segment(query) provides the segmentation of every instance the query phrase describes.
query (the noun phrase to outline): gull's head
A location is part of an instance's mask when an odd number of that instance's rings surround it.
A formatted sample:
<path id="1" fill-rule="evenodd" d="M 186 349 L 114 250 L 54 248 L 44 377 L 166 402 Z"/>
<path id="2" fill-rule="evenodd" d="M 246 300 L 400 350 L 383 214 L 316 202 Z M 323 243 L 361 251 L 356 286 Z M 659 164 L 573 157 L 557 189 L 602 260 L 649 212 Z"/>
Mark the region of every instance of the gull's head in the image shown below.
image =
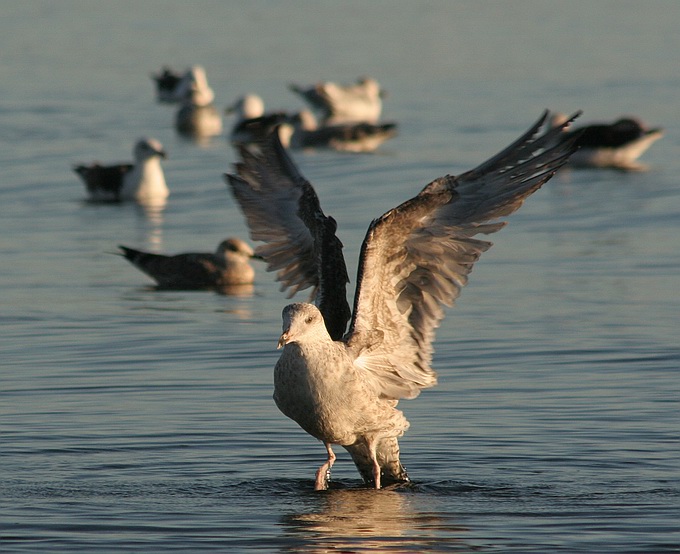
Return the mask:
<path id="1" fill-rule="evenodd" d="M 179 87 L 179 94 L 184 104 L 202 107 L 210 105 L 214 99 L 214 92 L 208 83 L 206 72 L 202 66 L 192 66 L 185 75 Z"/>
<path id="2" fill-rule="evenodd" d="M 301 342 L 312 339 L 331 340 L 325 326 L 322 314 L 316 306 L 306 303 L 294 303 L 285 307 L 282 312 L 283 326 L 283 332 L 278 341 L 278 348 L 281 348 L 287 344 L 293 342 Z"/>
<path id="3" fill-rule="evenodd" d="M 386 92 L 382 90 L 377 80 L 371 77 L 363 76 L 358 79 L 357 84 L 362 87 L 363 87 L 367 95 L 372 98 L 378 98 L 386 96 Z"/>
<path id="4" fill-rule="evenodd" d="M 253 250 L 250 245 L 241 239 L 237 238 L 228 238 L 220 243 L 217 249 L 217 254 L 225 256 L 232 255 L 239 256 L 248 259 L 253 258 L 255 255 Z"/>
<path id="5" fill-rule="evenodd" d="M 133 154 L 136 161 L 142 161 L 156 157 L 164 158 L 168 157 L 162 145 L 158 140 L 151 138 L 141 138 L 136 143 L 133 150 Z"/>
<path id="6" fill-rule="evenodd" d="M 227 114 L 235 113 L 242 119 L 248 119 L 260 117 L 265 113 L 264 103 L 261 97 L 255 94 L 248 94 L 238 99 L 232 106 L 231 106 L 226 109 Z"/>

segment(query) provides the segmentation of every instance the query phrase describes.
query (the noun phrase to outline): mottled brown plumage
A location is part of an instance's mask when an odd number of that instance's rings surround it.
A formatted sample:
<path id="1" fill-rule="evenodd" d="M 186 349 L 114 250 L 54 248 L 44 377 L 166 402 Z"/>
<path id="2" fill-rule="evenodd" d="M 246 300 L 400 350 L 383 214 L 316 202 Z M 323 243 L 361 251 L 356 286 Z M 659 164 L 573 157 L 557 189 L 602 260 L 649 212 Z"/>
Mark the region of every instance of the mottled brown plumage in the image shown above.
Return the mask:
<path id="1" fill-rule="evenodd" d="M 344 279 L 324 279 L 324 272 L 344 274 L 341 246 L 326 227 L 330 218 L 324 216 L 312 187 L 299 173 L 274 132 L 241 151 L 243 162 L 237 165 L 238 175 L 229 175 L 229 183 L 247 219 L 253 239 L 266 242 L 258 250 L 286 287 L 316 286 L 315 305 L 295 302 L 283 309 L 283 331 L 278 345 L 284 349 L 274 371 L 276 405 L 289 417 L 327 446 L 328 458 L 317 472 L 315 489 L 327 488 L 329 471 L 335 460 L 331 444 L 339 444 L 349 451 L 364 480 L 375 487 L 409 481 L 399 458 L 398 438 L 408 429 L 408 422 L 396 407 L 399 399 L 416 397 L 422 389 L 436 385 L 437 377 L 431 366 L 435 331 L 444 316 L 444 307 L 453 305 L 475 262 L 492 244 L 476 235 L 495 233 L 506 224 L 498 219 L 512 214 L 566 162 L 574 150 L 574 141 L 557 142 L 561 127 L 537 136 L 547 117 L 547 112 L 519 139 L 480 166 L 461 175 L 436 178 L 418 194 L 372 222 L 362 245 L 352 319 L 348 332 L 340 337 L 346 304 Z M 322 247 L 320 237 L 328 241 Z"/>

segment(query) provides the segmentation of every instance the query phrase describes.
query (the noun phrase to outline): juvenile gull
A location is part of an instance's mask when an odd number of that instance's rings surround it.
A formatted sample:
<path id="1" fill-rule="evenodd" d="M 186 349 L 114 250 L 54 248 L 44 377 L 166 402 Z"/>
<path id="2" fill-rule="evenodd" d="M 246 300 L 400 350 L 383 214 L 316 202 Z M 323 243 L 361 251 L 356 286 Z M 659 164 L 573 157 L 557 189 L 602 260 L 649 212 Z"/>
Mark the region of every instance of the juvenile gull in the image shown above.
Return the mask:
<path id="1" fill-rule="evenodd" d="M 151 138 L 141 138 L 135 145 L 133 150 L 134 164 L 127 163 L 108 165 L 102 165 L 97 162 L 89 165 L 77 165 L 72 168 L 83 180 L 91 199 L 95 201 L 114 202 L 126 200 L 135 200 L 143 204 L 164 201 L 169 194 L 160 162 L 161 158 L 166 158 L 166 153 L 159 141 Z"/>
<path id="2" fill-rule="evenodd" d="M 253 239 L 266 242 L 256 249 L 286 288 L 296 291 L 312 285 L 314 304 L 294 303 L 283 308 L 283 332 L 278 343 L 283 350 L 274 370 L 274 399 L 280 410 L 326 446 L 328 457 L 316 473 L 315 490 L 326 489 L 335 456 L 331 446 L 337 443 L 349 451 L 364 481 L 376 488 L 410 480 L 399 458 L 398 439 L 410 425 L 396 405 L 401 398 L 415 398 L 423 388 L 435 386 L 437 379 L 431 363 L 435 330 L 444 316 L 444 307 L 453 305 L 475 262 L 492 244 L 475 236 L 497 232 L 506 224 L 498 219 L 511 214 L 561 167 L 573 152 L 575 139 L 564 143 L 556 140 L 562 126 L 538 135 L 547 118 L 547 111 L 529 130 L 507 148 L 474 169 L 457 177 L 448 175 L 434 180 L 413 197 L 372 222 L 362 244 L 354 303 L 349 330 L 343 335 L 350 313 L 345 294 L 347 275 L 334 220 L 324 215 L 313 188 L 300 173 L 274 133 L 257 143 L 239 148 L 243 161 L 236 165 L 237 175 L 227 175 L 229 184 L 246 217 Z"/>
<path id="3" fill-rule="evenodd" d="M 568 140 L 575 134 L 580 134 L 577 144 L 579 149 L 569 161 L 569 165 L 577 167 L 610 168 L 633 171 L 641 171 L 647 169 L 646 165 L 637 160 L 652 144 L 663 136 L 663 128 L 649 128 L 638 119 L 631 117 L 623 117 L 611 123 L 594 123 L 578 127 L 563 133 L 563 140 Z M 567 118 L 562 114 L 557 113 L 552 116 L 552 125 L 558 125 Z"/>
<path id="4" fill-rule="evenodd" d="M 178 289 L 220 288 L 238 285 L 253 284 L 255 272 L 249 261 L 256 256 L 251 247 L 241 239 L 229 238 L 221 242 L 214 253 L 184 253 L 170 256 L 146 252 L 119 245 L 124 257 L 133 265 L 156 281 L 161 288 Z"/>
<path id="5" fill-rule="evenodd" d="M 302 86 L 294 84 L 289 85 L 290 90 L 298 94 L 314 108 L 320 112 L 323 125 L 329 125 L 359 122 L 377 124 L 381 116 L 383 91 L 375 79 L 368 77 L 362 77 L 353 85 L 340 85 L 330 81 L 326 82 L 320 82 L 310 86 Z"/>

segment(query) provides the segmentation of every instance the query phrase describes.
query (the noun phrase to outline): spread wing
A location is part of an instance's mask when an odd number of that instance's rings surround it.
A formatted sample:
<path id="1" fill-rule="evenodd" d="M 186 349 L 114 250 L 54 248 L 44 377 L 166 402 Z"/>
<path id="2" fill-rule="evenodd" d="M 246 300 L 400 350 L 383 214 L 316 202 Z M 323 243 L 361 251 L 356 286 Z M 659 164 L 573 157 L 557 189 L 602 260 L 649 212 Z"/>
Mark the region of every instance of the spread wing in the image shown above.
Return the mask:
<path id="1" fill-rule="evenodd" d="M 356 357 L 355 364 L 362 368 L 380 395 L 390 398 L 414 398 L 422 388 L 436 385 L 436 374 L 430 367 L 435 331 L 444 316 L 444 307 L 452 305 L 466 282 L 473 265 L 493 243 L 479 239 L 476 235 L 494 233 L 506 224 L 497 220 L 516 211 L 527 197 L 553 176 L 575 150 L 574 141 L 560 143 L 556 140 L 563 127 L 557 127 L 540 136 L 536 136 L 547 116 L 547 111 L 525 134 L 501 152 L 478 167 L 457 177 L 445 176 L 430 183 L 415 197 L 388 212 L 371 224 L 362 246 L 353 317 L 346 339 L 348 346 Z"/>
<path id="2" fill-rule="evenodd" d="M 350 313 L 346 297 L 346 285 L 349 281 L 342 251 L 342 244 L 335 234 L 337 225 L 334 219 L 325 215 L 320 206 L 318 198 L 312 186 L 301 174 L 281 144 L 277 128 L 263 128 L 260 133 L 253 136 L 253 142 L 238 147 L 242 162 L 236 164 L 236 175 L 227 175 L 227 181 L 247 220 L 252 240 L 265 242 L 255 250 L 267 263 L 269 271 L 277 271 L 277 278 L 282 284 L 282 290 L 291 289 L 289 298 L 304 288 L 314 287 L 313 298 L 324 317 L 327 329 L 334 340 L 340 339 L 344 333 Z"/>

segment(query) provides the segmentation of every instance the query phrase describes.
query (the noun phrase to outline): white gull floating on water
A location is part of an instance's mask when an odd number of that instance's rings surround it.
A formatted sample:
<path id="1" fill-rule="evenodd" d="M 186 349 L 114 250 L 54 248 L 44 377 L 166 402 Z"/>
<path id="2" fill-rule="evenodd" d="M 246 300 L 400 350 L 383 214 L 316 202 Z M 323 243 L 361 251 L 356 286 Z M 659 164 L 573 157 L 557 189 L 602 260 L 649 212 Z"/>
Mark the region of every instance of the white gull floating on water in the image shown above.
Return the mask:
<path id="1" fill-rule="evenodd" d="M 170 256 L 142 251 L 124 246 L 119 246 L 123 256 L 133 265 L 153 279 L 161 288 L 178 289 L 224 288 L 240 285 L 251 285 L 254 280 L 255 272 L 249 261 L 256 257 L 251 247 L 243 240 L 236 238 L 228 238 L 220 243 L 214 253 L 183 253 Z"/>
<path id="2" fill-rule="evenodd" d="M 169 194 L 164 175 L 160 162 L 161 158 L 166 158 L 166 153 L 159 141 L 151 138 L 143 138 L 138 140 L 133 149 L 134 164 L 126 163 L 106 165 L 102 165 L 97 162 L 89 165 L 77 165 L 72 168 L 83 180 L 92 201 L 109 202 L 116 202 L 126 200 L 134 200 L 144 204 L 164 201 Z"/>
<path id="3" fill-rule="evenodd" d="M 382 110 L 382 98 L 385 94 L 376 80 L 369 77 L 362 77 L 353 85 L 340 85 L 330 81 L 326 82 L 320 82 L 310 86 L 302 86 L 294 84 L 289 85 L 290 90 L 298 94 L 314 108 L 320 112 L 323 125 L 330 125 L 361 122 L 377 124 L 380 118 Z"/>
<path id="4" fill-rule="evenodd" d="M 300 173 L 274 132 L 255 144 L 240 146 L 241 162 L 235 165 L 237 174 L 225 176 L 246 217 L 253 240 L 265 242 L 255 250 L 267 262 L 269 270 L 278 270 L 277 279 L 294 292 L 312 286 L 315 304 L 290 303 L 283 311 L 283 332 L 278 342 L 283 351 L 274 371 L 274 399 L 280 410 L 325 445 L 329 457 L 316 473 L 315 490 L 326 489 L 335 457 L 331 445 L 338 444 L 348 450 L 364 481 L 376 488 L 410 481 L 400 461 L 398 439 L 410 425 L 396 405 L 401 398 L 415 398 L 423 388 L 435 386 L 437 379 L 431 363 L 435 330 L 444 316 L 444 306 L 452 306 L 479 256 L 492 245 L 474 236 L 496 232 L 506 224 L 498 219 L 517 211 L 525 199 L 553 176 L 574 151 L 573 141 L 555 143 L 561 127 L 537 136 L 547 117 L 547 113 L 514 143 L 473 170 L 456 177 L 447 176 L 436 179 L 415 196 L 372 222 L 362 246 L 352 315 L 345 294 L 347 274 L 334 219 L 324 215 L 314 189 Z M 350 330 L 344 332 L 351 314 Z"/>
<path id="5" fill-rule="evenodd" d="M 639 157 L 655 142 L 663 136 L 663 128 L 649 128 L 638 119 L 631 117 L 623 117 L 611 123 L 593 123 L 577 127 L 564 132 L 561 140 L 568 140 L 576 134 L 581 135 L 577 141 L 578 151 L 570 158 L 569 165 L 576 167 L 609 168 L 631 171 L 642 171 L 648 169 L 647 165 L 638 161 Z M 552 117 L 552 126 L 561 124 L 566 118 L 565 114 L 555 113 Z"/>
<path id="6" fill-rule="evenodd" d="M 214 105 L 214 92 L 208 84 L 207 77 L 202 67 L 194 66 L 191 71 L 188 83 L 183 93 L 179 108 L 175 118 L 175 127 L 180 134 L 193 138 L 208 138 L 222 134 L 223 127 L 222 114 Z"/>

